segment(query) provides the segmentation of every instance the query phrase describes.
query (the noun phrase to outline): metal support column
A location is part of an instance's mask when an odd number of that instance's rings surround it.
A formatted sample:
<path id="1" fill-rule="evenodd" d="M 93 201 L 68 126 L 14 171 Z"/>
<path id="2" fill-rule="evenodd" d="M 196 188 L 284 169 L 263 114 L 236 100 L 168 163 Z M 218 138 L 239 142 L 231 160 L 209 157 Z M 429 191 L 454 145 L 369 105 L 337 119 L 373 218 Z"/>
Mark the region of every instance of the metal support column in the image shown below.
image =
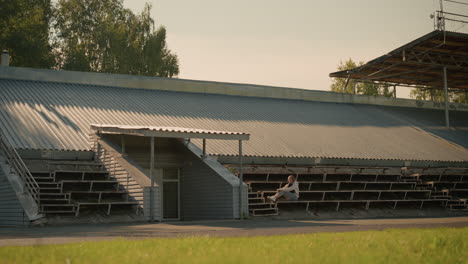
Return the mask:
<path id="1" fill-rule="evenodd" d="M 243 202 L 242 204 L 243 196 L 243 161 L 242 144 L 242 140 L 239 140 L 239 218 L 242 219 L 243 219 L 243 212 L 242 208 Z"/>
<path id="2" fill-rule="evenodd" d="M 125 147 L 125 135 L 121 135 L 121 147 L 122 145 L 121 149 L 122 155 L 125 155 L 125 150 L 126 152 Z"/>
<path id="3" fill-rule="evenodd" d="M 343 93 L 347 93 L 347 89 L 350 79 L 350 75 L 348 75 L 347 80 L 346 78 L 345 84 L 343 88 Z"/>
<path id="4" fill-rule="evenodd" d="M 205 159 L 206 157 L 206 139 L 203 139 L 203 151 L 202 158 Z"/>
<path id="5" fill-rule="evenodd" d="M 154 176 L 153 178 L 154 170 L 154 137 L 151 137 L 150 140 L 150 172 L 149 172 L 151 180 L 150 195 L 150 221 L 153 222 L 154 220 Z"/>
<path id="6" fill-rule="evenodd" d="M 444 87 L 444 92 L 445 110 L 445 120 L 446 126 L 448 129 L 450 125 L 449 118 L 449 107 L 448 88 L 447 73 L 447 69 L 444 65 L 443 69 Z"/>
<path id="7" fill-rule="evenodd" d="M 396 85 L 394 85 L 393 89 L 394 87 L 393 92 L 393 97 L 396 98 L 397 97 L 396 90 Z"/>

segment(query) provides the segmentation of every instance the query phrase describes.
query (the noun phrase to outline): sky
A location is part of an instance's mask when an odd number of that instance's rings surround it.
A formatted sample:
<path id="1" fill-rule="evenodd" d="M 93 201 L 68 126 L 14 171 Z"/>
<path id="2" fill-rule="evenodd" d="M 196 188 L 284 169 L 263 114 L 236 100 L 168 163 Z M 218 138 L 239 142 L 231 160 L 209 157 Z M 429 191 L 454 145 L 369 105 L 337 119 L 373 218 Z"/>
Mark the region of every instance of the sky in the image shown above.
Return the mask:
<path id="1" fill-rule="evenodd" d="M 139 14 L 146 2 L 152 4 L 151 14 L 157 25 L 164 25 L 167 30 L 168 47 L 178 55 L 180 64 L 179 78 L 228 82 L 260 84 L 317 90 L 329 90 L 331 82 L 330 73 L 336 71 L 340 61 L 350 58 L 356 61 L 369 61 L 403 45 L 433 30 L 433 23 L 429 15 L 439 8 L 439 0 L 287 0 L 124 0 L 124 6 Z M 456 11 L 468 14 L 468 7 L 446 3 L 445 8 L 449 11 Z M 409 97 L 409 88 L 398 88 L 398 97 Z"/>

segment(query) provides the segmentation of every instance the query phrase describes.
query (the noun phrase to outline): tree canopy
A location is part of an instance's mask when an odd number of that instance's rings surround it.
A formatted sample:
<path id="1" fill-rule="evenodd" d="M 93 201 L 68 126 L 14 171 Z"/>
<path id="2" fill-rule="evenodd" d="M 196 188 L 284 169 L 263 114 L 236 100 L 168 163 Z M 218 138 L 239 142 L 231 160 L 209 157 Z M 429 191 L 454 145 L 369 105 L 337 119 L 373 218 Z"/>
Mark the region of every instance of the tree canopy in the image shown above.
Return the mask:
<path id="1" fill-rule="evenodd" d="M 0 21 L 0 49 L 8 51 L 13 59 L 11 61 L 12 66 L 32 67 L 41 68 L 51 68 L 54 64 L 54 58 L 52 54 L 52 47 L 49 41 L 49 29 L 52 12 L 50 0 L 0 0 L 0 8 L 1 12 Z"/>
<path id="2" fill-rule="evenodd" d="M 0 48 L 8 50 L 12 58 L 12 65 L 17 66 L 114 73 L 169 77 L 177 76 L 179 72 L 179 63 L 177 55 L 171 52 L 167 46 L 166 39 L 166 29 L 162 26 L 156 28 L 154 20 L 150 17 L 151 5 L 146 4 L 141 14 L 134 14 L 131 10 L 124 8 L 122 0 L 58 0 L 54 6 L 50 0 L 0 0 L 0 5 L 2 12 L 0 19 Z"/>
<path id="3" fill-rule="evenodd" d="M 439 102 L 444 102 L 444 90 L 433 90 L 421 88 L 413 88 L 410 92 L 410 97 L 419 100 L 429 100 Z M 459 92 L 457 93 L 449 91 L 448 96 L 449 94 L 449 101 L 453 102 L 462 103 L 467 103 L 468 101 L 467 93 L 461 93 Z"/>
<path id="4" fill-rule="evenodd" d="M 102 72 L 169 77 L 179 74 L 178 57 L 169 51 L 166 42 L 166 31 L 164 27 L 155 28 L 155 24 L 150 15 L 151 5 L 147 4 L 141 14 L 135 15 L 131 10 L 124 8 L 121 0 L 59 0 L 56 9 L 54 25 L 56 36 L 58 64 L 60 68 L 73 70 Z"/>
<path id="5" fill-rule="evenodd" d="M 351 78 L 345 90 L 346 80 L 342 78 L 333 78 L 331 86 L 331 91 L 342 93 L 348 93 L 353 94 L 356 89 L 356 94 L 369 95 L 375 96 L 378 95 L 389 97 L 393 96 L 393 90 L 390 89 L 389 86 L 373 83 L 367 83 L 357 82 Z M 341 71 L 351 69 L 358 67 L 364 64 L 364 62 L 355 63 L 351 58 L 345 61 L 341 61 L 336 70 Z"/>

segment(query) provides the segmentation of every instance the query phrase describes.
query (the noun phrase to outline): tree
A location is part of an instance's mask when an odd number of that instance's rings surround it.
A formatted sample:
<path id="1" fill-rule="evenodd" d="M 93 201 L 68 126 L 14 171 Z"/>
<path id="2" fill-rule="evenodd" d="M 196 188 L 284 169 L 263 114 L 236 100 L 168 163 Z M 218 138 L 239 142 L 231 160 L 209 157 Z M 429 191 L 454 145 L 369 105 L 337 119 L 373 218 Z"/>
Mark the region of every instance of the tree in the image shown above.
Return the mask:
<path id="1" fill-rule="evenodd" d="M 179 72 L 178 57 L 169 50 L 166 43 L 166 31 L 164 27 L 155 28 L 155 21 L 150 17 L 151 5 L 147 4 L 141 14 L 136 15 L 130 10 L 123 7 L 122 0 L 59 0 L 55 8 L 54 35 L 54 41 L 57 46 L 56 53 L 58 60 L 58 68 L 70 70 L 104 72 L 167 77 L 176 76 Z"/>
<path id="2" fill-rule="evenodd" d="M 350 79 L 345 91 L 346 78 L 333 78 L 331 86 L 331 91 L 342 93 L 348 93 L 352 94 L 355 86 L 356 94 L 369 95 L 375 96 L 379 95 L 389 97 L 393 96 L 393 90 L 390 90 L 389 86 L 376 83 L 371 83 L 365 82 L 367 83 L 357 82 L 352 79 Z M 338 71 L 348 70 L 362 66 L 364 62 L 355 63 L 351 58 L 343 62 L 342 60 L 338 66 Z"/>
<path id="3" fill-rule="evenodd" d="M 49 29 L 52 13 L 50 0 L 0 0 L 0 7 L 1 12 L 0 21 L 0 46 L 1 50 L 7 50 L 11 56 L 11 65 L 16 66 L 42 68 L 49 68 L 53 66 L 55 62 L 52 53 L 52 47 L 49 42 Z"/>
<path id="4" fill-rule="evenodd" d="M 444 102 L 444 98 L 445 98 L 443 90 L 424 89 L 424 88 L 419 87 L 417 88 L 413 88 L 410 92 L 410 97 L 419 100 L 429 100 L 439 102 Z M 449 91 L 449 101 L 453 102 L 462 103 L 468 103 L 468 98 L 467 93 L 463 93 L 459 92 L 457 93 Z"/>

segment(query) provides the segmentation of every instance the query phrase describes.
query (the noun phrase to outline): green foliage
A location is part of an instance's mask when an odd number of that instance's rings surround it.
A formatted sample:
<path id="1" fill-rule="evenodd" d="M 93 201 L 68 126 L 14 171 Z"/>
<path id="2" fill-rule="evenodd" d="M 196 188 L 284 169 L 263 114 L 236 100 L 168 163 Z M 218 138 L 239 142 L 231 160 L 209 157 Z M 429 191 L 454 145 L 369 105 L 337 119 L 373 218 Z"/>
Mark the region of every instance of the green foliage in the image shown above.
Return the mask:
<path id="1" fill-rule="evenodd" d="M 410 92 L 410 97 L 414 99 L 421 100 L 430 100 L 438 102 L 444 102 L 444 91 L 442 90 L 433 90 L 417 88 L 413 88 Z M 468 103 L 468 98 L 467 93 L 463 93 L 459 92 L 458 93 L 450 92 L 449 90 L 449 101 L 453 102 L 462 103 Z"/>
<path id="2" fill-rule="evenodd" d="M 280 263 L 431 263 L 467 263 L 468 257 L 468 227 L 460 228 L 413 229 L 389 229 L 382 231 L 371 231 L 332 233 L 321 233 L 279 236 L 257 237 L 235 237 L 231 238 L 215 237 L 190 237 L 170 239 L 164 238 L 141 240 L 129 240 L 123 239 L 101 242 L 87 242 L 61 245 L 0 247 L 0 256 L 2 264 L 17 263 L 122 263 Z"/>
<path id="3" fill-rule="evenodd" d="M 166 39 L 166 31 L 164 27 L 155 28 L 154 20 L 150 16 L 151 5 L 147 4 L 141 14 L 135 15 L 131 10 L 124 8 L 121 0 L 59 0 L 55 10 L 54 28 L 56 33 L 58 67 L 67 70 L 89 71 L 115 73 L 168 77 L 176 76 L 179 72 L 178 57 L 167 48 Z"/>
<path id="4" fill-rule="evenodd" d="M 11 66 L 46 68 L 53 68 L 69 70 L 103 72 L 168 77 L 176 76 L 179 72 L 178 57 L 168 49 L 166 42 L 166 31 L 164 27 L 155 28 L 155 21 L 150 17 L 151 6 L 147 4 L 141 14 L 135 14 L 130 10 L 123 7 L 122 0 L 58 0 L 55 6 L 51 5 L 51 0 L 0 0 L 0 9 L 3 13 L 0 17 L 0 50 L 8 50 L 11 56 Z"/>
<path id="5" fill-rule="evenodd" d="M 6 50 L 10 53 L 12 66 L 16 66 L 42 68 L 49 68 L 53 66 L 55 62 L 51 52 L 52 48 L 49 42 L 49 25 L 52 14 L 50 0 L 0 0 L 0 8 L 1 12 L 0 21 L 0 50 Z"/>
<path id="6" fill-rule="evenodd" d="M 346 78 L 333 78 L 331 87 L 331 91 L 342 93 L 348 93 L 353 94 L 354 86 L 356 90 L 356 94 L 375 96 L 379 95 L 389 97 L 393 97 L 393 87 L 391 90 L 388 86 L 375 83 L 361 83 L 354 80 L 350 79 L 345 91 Z M 338 66 L 338 71 L 348 70 L 362 66 L 364 62 L 355 63 L 351 58 L 343 62 L 342 60 Z"/>

